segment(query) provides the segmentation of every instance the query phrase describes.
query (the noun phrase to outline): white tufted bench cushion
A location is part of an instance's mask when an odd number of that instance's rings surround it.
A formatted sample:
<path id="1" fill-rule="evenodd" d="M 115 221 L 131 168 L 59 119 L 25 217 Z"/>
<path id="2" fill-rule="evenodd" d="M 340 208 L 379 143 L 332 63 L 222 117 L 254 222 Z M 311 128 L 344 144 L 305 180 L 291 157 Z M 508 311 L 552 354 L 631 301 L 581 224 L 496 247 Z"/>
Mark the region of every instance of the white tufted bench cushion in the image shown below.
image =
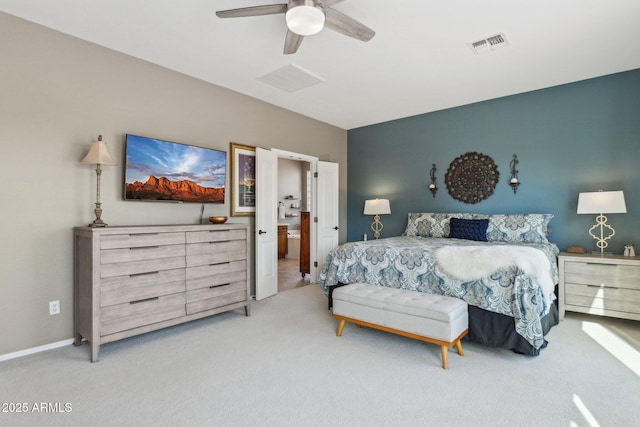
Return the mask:
<path id="1" fill-rule="evenodd" d="M 466 302 L 455 298 L 411 291 L 357 283 L 333 289 L 333 315 L 341 321 L 336 335 L 341 336 L 345 321 L 382 330 L 440 345 L 444 370 L 448 368 L 448 348 L 455 345 L 459 354 L 463 355 L 460 339 L 468 332 L 468 307 Z"/>

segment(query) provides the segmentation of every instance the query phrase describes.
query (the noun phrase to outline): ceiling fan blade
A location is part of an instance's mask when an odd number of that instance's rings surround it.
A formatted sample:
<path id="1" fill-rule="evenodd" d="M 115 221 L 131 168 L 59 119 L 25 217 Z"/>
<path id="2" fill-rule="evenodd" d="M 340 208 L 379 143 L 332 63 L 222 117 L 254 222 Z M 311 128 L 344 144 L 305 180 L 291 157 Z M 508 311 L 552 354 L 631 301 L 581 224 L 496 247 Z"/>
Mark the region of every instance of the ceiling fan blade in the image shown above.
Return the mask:
<path id="1" fill-rule="evenodd" d="M 305 36 L 299 35 L 289 30 L 288 30 L 286 35 L 284 48 L 283 52 L 285 55 L 290 54 L 296 53 Z"/>
<path id="2" fill-rule="evenodd" d="M 329 7 L 334 5 L 343 1 L 344 0 L 318 0 L 317 3 L 318 3 L 323 7 Z"/>
<path id="3" fill-rule="evenodd" d="M 267 15 L 283 13 L 287 12 L 287 4 L 266 5 L 249 7 L 226 10 L 216 12 L 216 15 L 221 18 L 226 18 L 245 17 Z"/>
<path id="4" fill-rule="evenodd" d="M 375 31 L 374 31 L 352 18 L 332 8 L 324 8 L 325 16 L 325 26 L 344 35 L 366 42 L 370 40 L 375 35 Z"/>

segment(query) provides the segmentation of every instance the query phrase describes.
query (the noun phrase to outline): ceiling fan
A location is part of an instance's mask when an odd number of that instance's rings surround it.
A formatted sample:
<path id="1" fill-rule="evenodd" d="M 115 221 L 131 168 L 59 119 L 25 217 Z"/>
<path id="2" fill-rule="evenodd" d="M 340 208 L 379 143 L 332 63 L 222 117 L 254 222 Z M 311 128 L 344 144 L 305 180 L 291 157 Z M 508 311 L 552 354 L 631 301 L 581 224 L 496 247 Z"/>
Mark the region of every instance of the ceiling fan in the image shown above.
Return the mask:
<path id="1" fill-rule="evenodd" d="M 297 51 L 304 37 L 320 32 L 325 26 L 344 35 L 366 42 L 376 35 L 374 31 L 357 21 L 330 7 L 344 0 L 289 0 L 288 3 L 257 6 L 218 11 L 216 15 L 221 18 L 230 18 L 256 16 L 284 13 L 288 29 L 285 40 L 283 54 L 292 54 Z"/>

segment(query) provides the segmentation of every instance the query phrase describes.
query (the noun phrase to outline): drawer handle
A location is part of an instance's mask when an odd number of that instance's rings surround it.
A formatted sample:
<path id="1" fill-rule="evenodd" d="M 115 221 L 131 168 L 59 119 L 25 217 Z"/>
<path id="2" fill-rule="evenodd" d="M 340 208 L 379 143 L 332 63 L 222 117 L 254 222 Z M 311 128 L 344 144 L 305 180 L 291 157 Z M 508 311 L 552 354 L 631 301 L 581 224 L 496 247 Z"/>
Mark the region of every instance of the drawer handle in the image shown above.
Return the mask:
<path id="1" fill-rule="evenodd" d="M 136 304 L 140 303 L 154 300 L 158 300 L 160 298 L 158 297 L 150 297 L 152 298 L 140 299 L 142 300 L 131 301 L 130 304 Z"/>
<path id="2" fill-rule="evenodd" d="M 128 235 L 132 237 L 139 236 L 156 235 L 160 234 L 156 232 L 157 233 L 150 232 L 152 233 L 132 233 Z"/>
<path id="3" fill-rule="evenodd" d="M 221 243 L 227 243 L 231 241 L 229 240 L 223 240 L 219 241 L 211 241 L 208 243 L 212 244 Z"/>
<path id="4" fill-rule="evenodd" d="M 209 266 L 213 266 L 224 265 L 230 264 L 230 262 L 223 262 L 219 263 L 215 263 L 209 264 Z"/>
<path id="5" fill-rule="evenodd" d="M 607 266 L 615 267 L 619 266 L 617 264 L 599 263 L 588 262 L 585 264 L 590 265 Z"/>
<path id="6" fill-rule="evenodd" d="M 620 289 L 618 288 L 613 286 L 601 285 L 587 285 L 587 287 L 602 289 Z"/>
<path id="7" fill-rule="evenodd" d="M 208 288 L 212 289 L 225 286 L 228 286 L 232 283 L 224 283 L 226 284 L 213 285 Z"/>
<path id="8" fill-rule="evenodd" d="M 142 276 L 148 275 L 159 274 L 159 271 L 152 271 L 150 272 L 146 272 L 130 274 L 129 277 L 133 277 Z"/>
<path id="9" fill-rule="evenodd" d="M 156 249 L 160 247 L 156 245 L 157 246 L 150 246 L 134 247 L 128 248 L 131 250 L 148 249 Z"/>

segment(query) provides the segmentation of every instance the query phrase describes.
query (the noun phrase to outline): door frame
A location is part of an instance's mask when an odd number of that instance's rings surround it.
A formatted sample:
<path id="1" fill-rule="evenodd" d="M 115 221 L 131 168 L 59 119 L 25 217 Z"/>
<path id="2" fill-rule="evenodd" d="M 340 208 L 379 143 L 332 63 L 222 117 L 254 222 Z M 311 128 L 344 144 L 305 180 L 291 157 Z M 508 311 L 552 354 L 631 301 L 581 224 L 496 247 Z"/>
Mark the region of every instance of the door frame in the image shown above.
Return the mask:
<path id="1" fill-rule="evenodd" d="M 316 283 L 318 274 L 317 268 L 312 261 L 316 259 L 317 243 L 316 235 L 317 231 L 317 224 L 314 220 L 317 215 L 317 190 L 314 179 L 311 186 L 311 195 L 312 205 L 310 211 L 310 266 L 310 283 Z M 283 158 L 291 160 L 308 162 L 310 165 L 310 169 L 312 180 L 317 172 L 317 165 L 319 160 L 317 157 L 273 148 L 270 150 L 279 158 Z M 277 207 L 277 200 L 275 200 L 275 204 Z"/>

